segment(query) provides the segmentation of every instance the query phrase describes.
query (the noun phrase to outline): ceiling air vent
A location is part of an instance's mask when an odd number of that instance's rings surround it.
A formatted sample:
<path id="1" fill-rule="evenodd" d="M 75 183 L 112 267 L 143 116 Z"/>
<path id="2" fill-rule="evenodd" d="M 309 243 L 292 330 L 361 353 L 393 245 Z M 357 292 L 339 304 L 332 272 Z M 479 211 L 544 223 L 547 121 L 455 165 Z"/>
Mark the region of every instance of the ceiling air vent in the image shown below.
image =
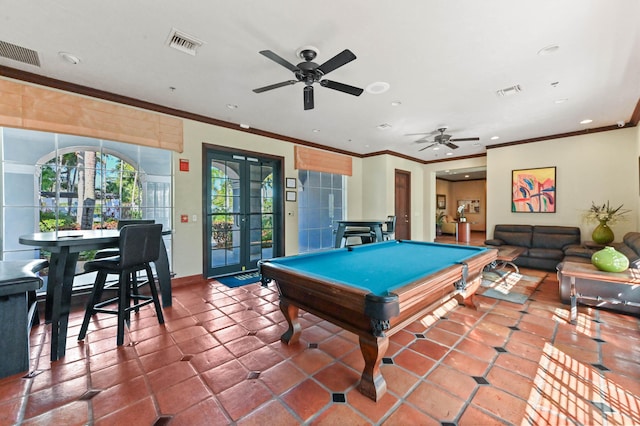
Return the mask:
<path id="1" fill-rule="evenodd" d="M 496 94 L 501 97 L 506 96 L 510 96 L 518 93 L 522 91 L 522 89 L 520 85 L 515 85 L 510 87 L 509 87 L 496 91 Z"/>
<path id="2" fill-rule="evenodd" d="M 39 67 L 40 67 L 40 61 L 38 55 L 36 51 L 3 41 L 0 40 L 0 57 L 2 57 L 10 59 Z"/>
<path id="3" fill-rule="evenodd" d="M 185 53 L 195 56 L 197 50 L 204 42 L 181 31 L 174 29 L 173 28 L 166 43 L 171 47 Z"/>

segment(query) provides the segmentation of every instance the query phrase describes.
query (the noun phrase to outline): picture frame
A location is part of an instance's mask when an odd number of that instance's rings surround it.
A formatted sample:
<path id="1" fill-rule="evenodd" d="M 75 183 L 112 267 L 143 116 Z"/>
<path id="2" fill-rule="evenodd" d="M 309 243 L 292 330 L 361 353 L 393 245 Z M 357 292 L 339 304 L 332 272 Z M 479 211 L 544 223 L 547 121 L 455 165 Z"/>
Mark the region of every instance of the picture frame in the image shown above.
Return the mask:
<path id="1" fill-rule="evenodd" d="M 296 178 L 286 178 L 285 181 L 285 187 L 288 188 L 296 188 L 297 185 L 296 180 L 297 182 Z"/>
<path id="2" fill-rule="evenodd" d="M 464 213 L 467 214 L 479 214 L 481 210 L 480 209 L 480 200 L 478 199 L 466 199 L 464 200 L 458 200 L 457 202 L 457 206 L 465 205 L 464 206 Z"/>
<path id="3" fill-rule="evenodd" d="M 557 205 L 556 192 L 556 166 L 536 168 L 512 170 L 511 212 L 518 213 L 555 213 Z"/>
<path id="4" fill-rule="evenodd" d="M 297 199 L 297 193 L 294 191 L 286 191 L 286 201 L 291 202 L 295 202 Z"/>
<path id="5" fill-rule="evenodd" d="M 446 195 L 442 194 L 437 194 L 436 197 L 436 208 L 442 210 L 446 209 Z"/>

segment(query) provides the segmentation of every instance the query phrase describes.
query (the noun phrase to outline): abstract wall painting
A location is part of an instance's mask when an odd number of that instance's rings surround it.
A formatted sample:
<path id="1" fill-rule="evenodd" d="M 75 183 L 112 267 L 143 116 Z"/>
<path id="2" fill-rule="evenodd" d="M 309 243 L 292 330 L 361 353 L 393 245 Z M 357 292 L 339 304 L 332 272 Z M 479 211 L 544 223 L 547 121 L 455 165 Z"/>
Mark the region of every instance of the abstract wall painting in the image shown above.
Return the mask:
<path id="1" fill-rule="evenodd" d="M 556 213 L 556 167 L 546 167 L 541 168 L 514 170 L 512 172 L 512 212 L 541 213 Z"/>

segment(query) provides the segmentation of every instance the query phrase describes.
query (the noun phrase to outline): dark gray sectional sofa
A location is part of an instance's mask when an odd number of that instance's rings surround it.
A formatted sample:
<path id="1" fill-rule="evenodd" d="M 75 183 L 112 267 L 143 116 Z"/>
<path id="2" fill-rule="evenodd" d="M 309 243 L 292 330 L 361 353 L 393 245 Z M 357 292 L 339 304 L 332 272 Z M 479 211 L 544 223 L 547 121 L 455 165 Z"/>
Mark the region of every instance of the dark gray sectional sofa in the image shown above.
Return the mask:
<path id="1" fill-rule="evenodd" d="M 581 246 L 580 228 L 576 227 L 560 226 L 528 225 L 512 225 L 500 224 L 495 226 L 493 238 L 485 241 L 485 245 L 498 247 L 503 246 L 518 246 L 528 249 L 513 262 L 519 266 L 551 271 L 555 271 L 558 264 L 564 260 L 569 252 L 576 257 L 576 261 L 590 261 L 590 251 Z"/>

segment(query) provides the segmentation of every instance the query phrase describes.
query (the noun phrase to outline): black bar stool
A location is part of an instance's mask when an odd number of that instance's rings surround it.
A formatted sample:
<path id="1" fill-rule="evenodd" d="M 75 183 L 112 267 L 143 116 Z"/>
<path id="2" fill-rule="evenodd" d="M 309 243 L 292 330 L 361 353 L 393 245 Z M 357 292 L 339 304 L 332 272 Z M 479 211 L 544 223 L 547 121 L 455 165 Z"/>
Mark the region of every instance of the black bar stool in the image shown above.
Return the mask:
<path id="1" fill-rule="evenodd" d="M 130 325 L 130 312 L 150 303 L 154 304 L 159 323 L 163 324 L 164 320 L 150 263 L 158 260 L 162 233 L 162 224 L 141 224 L 137 225 L 126 225 L 120 230 L 119 249 L 119 255 L 95 260 L 86 263 L 84 267 L 86 272 L 98 272 L 86 309 L 84 320 L 77 340 L 84 340 L 90 319 L 95 313 L 103 313 L 114 314 L 118 316 L 117 342 L 118 347 L 124 343 L 124 324 Z M 101 301 L 108 274 L 117 274 L 119 278 L 117 285 L 118 293 L 116 297 Z M 147 272 L 147 280 L 139 285 L 149 284 L 151 296 L 139 294 L 138 289 L 139 282 L 131 278 L 138 272 L 143 270 Z M 117 309 L 106 309 L 105 306 L 117 303 Z"/>

